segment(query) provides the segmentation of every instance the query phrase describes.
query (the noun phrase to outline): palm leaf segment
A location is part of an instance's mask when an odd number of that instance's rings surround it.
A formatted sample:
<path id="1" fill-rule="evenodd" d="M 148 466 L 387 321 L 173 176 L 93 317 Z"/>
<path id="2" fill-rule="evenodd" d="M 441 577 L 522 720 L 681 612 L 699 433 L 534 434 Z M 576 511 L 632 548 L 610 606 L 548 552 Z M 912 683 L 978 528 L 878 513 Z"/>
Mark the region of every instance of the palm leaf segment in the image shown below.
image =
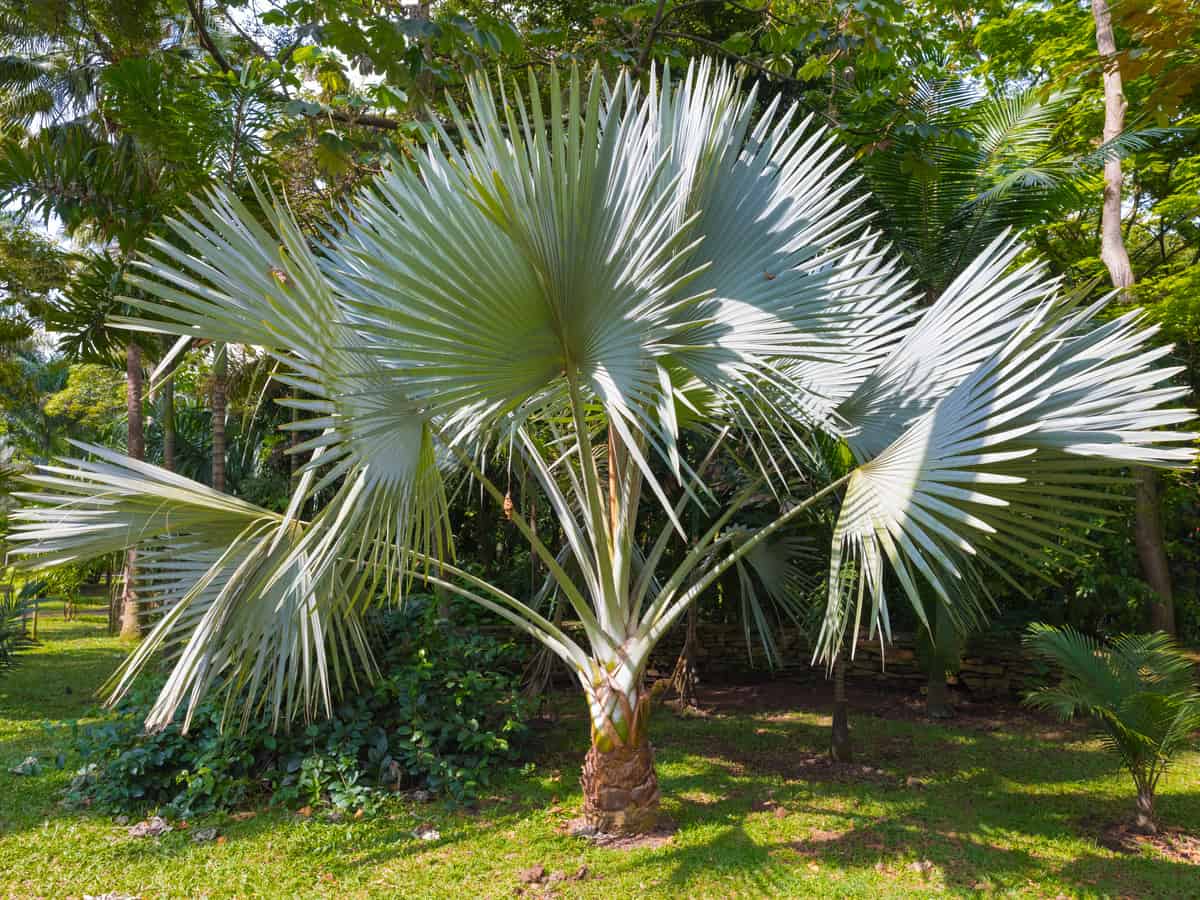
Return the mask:
<path id="1" fill-rule="evenodd" d="M 532 79 L 528 95 L 472 81 L 469 112 L 453 111 L 457 142 L 435 124 L 413 162 L 392 167 L 314 251 L 282 203 L 260 197 L 266 224 L 222 191 L 172 224 L 177 236 L 142 266 L 139 328 L 266 347 L 301 393 L 310 459 L 288 511 L 281 516 L 243 505 L 206 519 L 215 498 L 144 466 L 106 456 L 104 476 L 77 460 L 24 513 L 18 535 L 30 565 L 142 543 L 150 578 L 173 602 L 146 645 L 181 654 L 150 725 L 160 725 L 211 688 L 289 714 L 325 707 L 348 654 L 362 656 L 360 613 L 381 592 L 392 594 L 415 572 L 496 611 L 550 646 L 572 666 L 598 707 L 635 694 L 650 648 L 701 591 L 805 508 L 801 503 L 747 540 L 731 541 L 726 510 L 668 578 L 655 578 L 670 531 L 642 553 L 632 545 L 643 484 L 663 503 L 673 524 L 702 486 L 677 447 L 681 423 L 738 426 L 768 477 L 813 428 L 846 437 L 861 459 L 836 542 L 855 547 L 874 592 L 881 592 L 878 559 L 934 572 L 911 548 L 948 547 L 960 554 L 977 520 L 1001 533 L 1002 514 L 949 516 L 934 530 L 916 503 L 978 504 L 976 494 L 923 462 L 945 459 L 980 484 L 1003 485 L 1010 516 L 1025 515 L 1015 468 L 1028 452 L 1091 453 L 1177 464 L 1184 451 L 1159 450 L 1153 426 L 1179 420 L 1150 412 L 1171 393 L 1144 391 L 1158 380 L 1141 348 L 1148 334 L 1124 320 L 1099 337 L 1069 337 L 1087 318 L 1038 293 L 1031 273 L 1004 275 L 1015 250 L 992 251 L 918 323 L 903 276 L 861 224 L 831 141 L 770 106 L 757 122 L 731 74 L 703 63 L 671 88 L 652 81 L 645 97 L 631 80 L 551 76 L 547 102 Z M 500 436 L 524 453 L 561 521 L 579 578 L 573 579 L 518 515 L 514 517 L 584 625 L 590 654 L 529 606 L 451 565 L 444 479 L 461 468 L 495 491 L 475 461 Z M 687 490 L 674 505 L 649 461 L 657 453 Z M 593 430 L 609 429 L 607 493 L 598 475 Z M 331 486 L 336 495 L 311 522 L 298 519 L 306 499 Z M 1119 374 L 1098 362 L 1112 344 L 1126 353 Z M 946 338 L 926 384 L 927 347 L 940 333 Z M 1066 373 L 1076 386 L 1064 394 L 1052 382 Z M 121 674 L 125 686 L 149 649 Z M 1001 407 L 1001 388 L 1019 393 Z M 957 430 L 946 414 L 963 408 Z"/>
<path id="2" fill-rule="evenodd" d="M 1075 538 L 1115 496 L 1104 487 L 1124 481 L 1115 470 L 1129 465 L 1186 466 L 1194 460 L 1193 434 L 1161 429 L 1191 420 L 1193 412 L 1165 406 L 1185 391 L 1163 383 L 1180 370 L 1154 366 L 1171 348 L 1146 348 L 1154 332 L 1136 311 L 1098 325 L 1104 300 L 1082 309 L 1035 266 L 1012 267 L 1022 247 L 1003 237 L 957 278 L 891 355 L 837 411 L 849 422 L 845 437 L 861 464 L 852 476 L 835 531 L 829 582 L 829 604 L 820 642 L 824 654 L 835 650 L 851 608 L 857 621 L 864 613 L 864 597 L 871 595 L 870 624 L 888 626 L 882 564 L 887 560 L 922 619 L 922 585 L 931 587 L 958 625 L 981 613 L 980 564 L 1009 577 L 999 563 L 1041 577 L 1037 564 L 1049 543 Z M 839 590 L 841 568 L 856 561 L 861 581 L 858 593 Z"/>

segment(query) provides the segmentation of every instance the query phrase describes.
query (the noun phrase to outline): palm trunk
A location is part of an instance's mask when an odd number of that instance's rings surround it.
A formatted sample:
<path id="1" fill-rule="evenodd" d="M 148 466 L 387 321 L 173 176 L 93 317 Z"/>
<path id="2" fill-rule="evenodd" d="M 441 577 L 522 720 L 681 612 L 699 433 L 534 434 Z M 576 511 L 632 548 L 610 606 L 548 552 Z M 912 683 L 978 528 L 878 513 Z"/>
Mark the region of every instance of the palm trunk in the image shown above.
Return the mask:
<path id="1" fill-rule="evenodd" d="M 225 492 L 225 474 L 226 440 L 225 430 L 226 404 L 227 346 L 218 344 L 214 358 L 211 409 L 212 419 L 212 487 L 218 491 Z"/>
<path id="2" fill-rule="evenodd" d="M 127 447 L 128 455 L 139 460 L 144 457 L 144 427 L 142 413 L 143 382 L 140 347 L 132 342 L 127 345 L 127 405 L 128 427 Z M 135 588 L 137 551 L 134 547 L 126 552 L 121 600 L 121 619 L 120 634 L 122 638 L 135 639 L 140 637 L 141 631 L 138 600 Z"/>
<path id="3" fill-rule="evenodd" d="M 1139 833 L 1146 834 L 1154 834 L 1158 831 L 1154 811 L 1154 797 L 1153 790 L 1147 786 L 1139 786 L 1135 806 L 1135 816 L 1133 829 Z"/>
<path id="4" fill-rule="evenodd" d="M 833 761 L 847 763 L 852 761 L 852 746 L 848 718 L 848 705 L 845 689 L 845 660 L 844 651 L 840 651 L 835 659 L 833 668 L 834 684 L 834 706 L 831 733 L 830 756 Z"/>
<path id="5" fill-rule="evenodd" d="M 606 686 L 591 696 L 592 742 L 583 765 L 581 780 L 584 800 L 583 817 L 589 827 L 601 833 L 618 834 L 638 834 L 653 830 L 657 823 L 660 793 L 654 762 L 653 748 L 648 739 L 647 728 L 652 695 L 638 686 L 624 691 Z"/>
<path id="6" fill-rule="evenodd" d="M 949 701 L 949 695 L 946 674 L 940 659 L 935 659 L 931 661 L 927 677 L 927 694 L 926 701 L 927 715 L 932 718 L 949 718 L 953 716 Z"/>
<path id="7" fill-rule="evenodd" d="M 1175 629 L 1172 585 L 1157 497 L 1157 475 L 1152 469 L 1135 469 L 1136 482 L 1134 539 L 1144 577 L 1157 598 L 1151 609 L 1152 628 L 1173 634 Z M 1135 279 L 1121 227 L 1121 202 L 1123 179 L 1121 159 L 1114 157 L 1106 161 L 1104 169 L 1105 178 L 1101 222 L 1101 258 L 1108 270 L 1114 287 L 1124 294 L 1134 283 Z M 1103 82 L 1105 109 L 1103 141 L 1111 141 L 1124 130 L 1127 101 L 1123 92 L 1123 81 L 1112 25 L 1108 0 L 1091 0 L 1096 30 L 1097 49 L 1104 63 Z"/>

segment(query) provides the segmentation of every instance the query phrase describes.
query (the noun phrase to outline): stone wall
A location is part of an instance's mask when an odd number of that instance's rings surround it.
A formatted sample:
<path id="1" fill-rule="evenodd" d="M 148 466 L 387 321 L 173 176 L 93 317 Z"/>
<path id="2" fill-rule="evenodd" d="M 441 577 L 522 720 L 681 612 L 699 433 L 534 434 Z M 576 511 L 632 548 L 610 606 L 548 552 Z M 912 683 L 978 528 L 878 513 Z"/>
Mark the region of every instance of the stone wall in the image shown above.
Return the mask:
<path id="1" fill-rule="evenodd" d="M 976 699 L 1015 699 L 1040 681 L 1046 669 L 1025 656 L 1016 638 L 983 635 L 969 642 L 959 672 L 948 679 Z M 748 651 L 745 630 L 740 624 L 698 624 L 697 668 L 702 680 L 751 681 L 771 677 L 757 634 L 751 636 L 751 645 Z M 867 641 L 865 633 L 860 639 L 847 678 L 861 684 L 872 681 L 891 687 L 916 689 L 926 681 L 916 653 L 914 634 L 893 634 L 893 641 L 882 648 L 878 639 Z M 791 678 L 825 679 L 824 667 L 809 665 L 812 649 L 801 630 L 784 628 L 775 636 L 784 666 L 775 672 Z M 653 651 L 650 667 L 650 677 L 669 677 L 683 643 L 685 629 L 676 626 Z M 578 627 L 567 622 L 566 627 L 579 640 Z"/>

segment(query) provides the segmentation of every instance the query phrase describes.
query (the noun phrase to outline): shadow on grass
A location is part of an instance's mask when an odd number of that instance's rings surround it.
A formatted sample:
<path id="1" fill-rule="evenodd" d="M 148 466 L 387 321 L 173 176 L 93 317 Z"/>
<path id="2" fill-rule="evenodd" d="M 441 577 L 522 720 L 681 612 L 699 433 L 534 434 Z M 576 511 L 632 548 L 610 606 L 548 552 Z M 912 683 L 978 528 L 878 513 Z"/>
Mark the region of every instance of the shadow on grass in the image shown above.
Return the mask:
<path id="1" fill-rule="evenodd" d="M 19 659 L 17 665 L 0 684 L 0 718 L 16 721 L 75 718 L 101 703 L 96 691 L 124 659 L 125 650 L 114 647 L 74 647 L 65 651 Z"/>

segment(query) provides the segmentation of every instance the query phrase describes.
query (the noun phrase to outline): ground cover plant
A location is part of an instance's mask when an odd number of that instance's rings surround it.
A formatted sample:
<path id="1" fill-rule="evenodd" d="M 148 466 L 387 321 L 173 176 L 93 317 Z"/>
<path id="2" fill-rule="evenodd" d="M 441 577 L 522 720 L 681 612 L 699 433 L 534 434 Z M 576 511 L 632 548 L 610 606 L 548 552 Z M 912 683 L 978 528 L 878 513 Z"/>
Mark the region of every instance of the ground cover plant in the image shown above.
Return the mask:
<path id="1" fill-rule="evenodd" d="M 401 609 L 375 616 L 369 627 L 374 654 L 386 674 L 369 681 L 359 672 L 359 685 L 340 700 L 330 717 L 277 732 L 265 721 L 253 721 L 245 730 L 221 729 L 222 707 L 212 699 L 199 706 L 187 734 L 181 732 L 181 715 L 167 728 L 146 734 L 144 723 L 165 676 L 148 676 L 101 722 L 74 727 L 73 745 L 83 762 L 66 797 L 68 803 L 133 814 L 161 808 L 180 817 L 255 802 L 329 804 L 351 815 L 373 807 L 384 797 L 399 790 L 420 790 L 462 803 L 474 801 L 493 779 L 515 765 L 535 702 L 522 694 L 519 675 L 523 660 L 513 640 L 450 627 L 427 597 L 415 596 Z"/>
<path id="2" fill-rule="evenodd" d="M 826 760 L 830 699 L 825 687 L 730 688 L 700 695 L 708 716 L 680 718 L 663 709 L 656 713 L 665 812 L 679 825 L 676 834 L 656 845 L 619 849 L 593 845 L 561 833 L 583 805 L 574 761 L 588 744 L 588 722 L 569 695 L 558 698 L 559 723 L 537 731 L 530 771 L 491 786 L 474 809 L 400 798 L 357 820 L 332 808 L 250 806 L 186 819 L 168 815 L 171 832 L 137 839 L 111 813 L 59 805 L 81 759 L 70 750 L 69 720 L 99 714 L 92 693 L 124 655 L 120 641 L 104 635 L 104 613 L 91 612 L 69 622 L 51 613 L 43 621 L 42 642 L 0 684 L 0 896 L 95 896 L 110 892 L 147 898 L 209 896 L 359 897 L 392 893 L 414 898 L 539 896 L 598 897 L 860 896 L 1194 897 L 1198 876 L 1178 829 L 1200 821 L 1200 753 L 1185 750 L 1160 785 L 1157 810 L 1164 834 L 1129 853 L 1102 846 L 1104 825 L 1127 814 L 1129 776 L 1086 728 L 1032 717 L 1013 706 L 963 713 L 954 724 L 930 724 L 919 715 L 919 698 L 850 689 L 858 754 L 855 765 L 832 769 Z M 18 776 L 8 772 L 31 754 L 44 761 L 36 775 Z M 58 752 L 67 753 L 62 770 L 53 763 Z"/>

